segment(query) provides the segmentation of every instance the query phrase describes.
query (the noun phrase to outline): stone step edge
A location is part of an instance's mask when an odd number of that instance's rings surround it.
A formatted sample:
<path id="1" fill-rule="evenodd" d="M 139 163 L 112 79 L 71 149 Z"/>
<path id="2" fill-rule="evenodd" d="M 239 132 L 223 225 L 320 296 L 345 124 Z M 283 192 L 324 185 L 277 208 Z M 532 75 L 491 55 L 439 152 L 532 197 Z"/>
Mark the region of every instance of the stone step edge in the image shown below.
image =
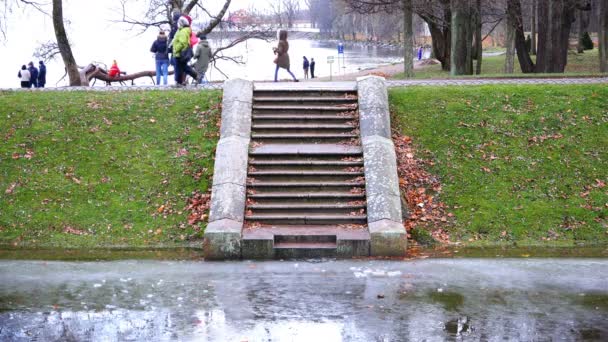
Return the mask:
<path id="1" fill-rule="evenodd" d="M 365 182 L 303 182 L 247 182 L 247 187 L 361 187 L 365 186 Z"/>

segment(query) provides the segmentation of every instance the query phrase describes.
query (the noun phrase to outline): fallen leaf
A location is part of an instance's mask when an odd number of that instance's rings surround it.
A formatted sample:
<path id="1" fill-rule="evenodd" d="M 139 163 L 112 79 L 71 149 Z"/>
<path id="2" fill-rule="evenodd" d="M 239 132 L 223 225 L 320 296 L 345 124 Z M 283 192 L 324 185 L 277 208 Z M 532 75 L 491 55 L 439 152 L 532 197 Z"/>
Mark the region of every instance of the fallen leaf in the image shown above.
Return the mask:
<path id="1" fill-rule="evenodd" d="M 76 229 L 70 226 L 65 226 L 63 232 L 66 233 L 76 235 L 84 235 L 87 233 L 81 230 L 77 229 Z"/>
<path id="2" fill-rule="evenodd" d="M 5 189 L 5 194 L 12 194 L 14 190 L 18 185 L 18 183 L 16 182 L 13 183 L 12 182 L 6 190 Z"/>

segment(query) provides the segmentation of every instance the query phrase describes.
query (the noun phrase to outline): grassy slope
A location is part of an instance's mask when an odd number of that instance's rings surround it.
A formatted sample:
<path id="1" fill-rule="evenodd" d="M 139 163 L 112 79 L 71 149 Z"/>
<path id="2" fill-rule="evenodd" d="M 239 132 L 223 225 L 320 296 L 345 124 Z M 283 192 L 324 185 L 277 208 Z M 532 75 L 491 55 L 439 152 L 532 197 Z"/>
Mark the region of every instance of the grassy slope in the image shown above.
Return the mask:
<path id="1" fill-rule="evenodd" d="M 187 226 L 187 214 L 182 212 L 187 197 L 194 190 L 206 191 L 213 168 L 213 155 L 217 138 L 219 111 L 207 109 L 219 102 L 220 92 L 160 92 L 45 92 L 41 93 L 13 92 L 0 93 L 0 234 L 0 243 L 39 244 L 58 246 L 153 245 L 170 243 L 200 236 L 200 227 Z M 198 181 L 187 173 L 203 172 Z M 158 207 L 165 205 L 165 214 L 158 214 Z M 178 156 L 179 149 L 187 149 L 187 155 Z M 34 153 L 31 159 L 24 158 L 29 149 Z M 72 233 L 65 233 L 66 227 L 73 229 Z M 16 182 L 13 192 L 7 191 Z M 87 235 L 77 235 L 81 230 Z"/>
<path id="2" fill-rule="evenodd" d="M 412 87 L 391 90 L 390 96 L 394 114 L 404 133 L 412 137 L 419 148 L 436 161 L 433 172 L 441 177 L 443 184 L 442 200 L 451 206 L 456 218 L 452 232 L 452 238 L 473 241 L 515 241 L 534 244 L 548 239 L 569 244 L 575 241 L 608 243 L 608 187 L 598 188 L 598 180 L 608 183 L 608 89 L 605 85 L 585 86 L 505 86 L 424 88 Z"/>
<path id="3" fill-rule="evenodd" d="M 568 63 L 564 74 L 522 74 L 517 57 L 515 57 L 514 74 L 504 74 L 504 65 L 505 55 L 484 57 L 482 63 L 482 75 L 464 76 L 459 77 L 534 77 L 551 76 L 555 77 L 566 76 L 599 75 L 599 63 L 598 50 L 596 49 L 590 51 L 586 51 L 582 54 L 577 54 L 573 52 L 569 53 L 568 58 Z M 441 70 L 441 65 L 437 64 L 415 70 L 415 78 L 425 79 L 432 78 L 450 78 L 449 72 Z M 403 79 L 404 76 L 402 72 L 392 77 L 396 79 Z M 531 57 L 535 60 L 535 56 Z"/>

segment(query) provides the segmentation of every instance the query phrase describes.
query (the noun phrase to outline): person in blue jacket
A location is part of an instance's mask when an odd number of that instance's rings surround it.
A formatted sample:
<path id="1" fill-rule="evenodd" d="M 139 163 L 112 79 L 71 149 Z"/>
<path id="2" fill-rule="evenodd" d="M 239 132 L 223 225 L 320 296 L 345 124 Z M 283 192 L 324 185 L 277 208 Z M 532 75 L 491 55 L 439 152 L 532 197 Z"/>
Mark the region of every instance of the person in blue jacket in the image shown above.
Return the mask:
<path id="1" fill-rule="evenodd" d="M 421 45 L 418 50 L 418 55 L 417 53 L 418 60 L 421 60 L 422 58 L 423 48 Z"/>
<path id="2" fill-rule="evenodd" d="M 30 84 L 31 87 L 38 87 L 37 83 L 38 75 L 38 69 L 32 64 L 34 63 L 30 61 L 28 64 L 28 69 L 30 73 L 31 77 Z"/>
<path id="3" fill-rule="evenodd" d="M 39 61 L 39 70 L 37 82 L 37 86 L 40 88 L 44 88 L 46 83 L 46 66 L 43 61 Z"/>

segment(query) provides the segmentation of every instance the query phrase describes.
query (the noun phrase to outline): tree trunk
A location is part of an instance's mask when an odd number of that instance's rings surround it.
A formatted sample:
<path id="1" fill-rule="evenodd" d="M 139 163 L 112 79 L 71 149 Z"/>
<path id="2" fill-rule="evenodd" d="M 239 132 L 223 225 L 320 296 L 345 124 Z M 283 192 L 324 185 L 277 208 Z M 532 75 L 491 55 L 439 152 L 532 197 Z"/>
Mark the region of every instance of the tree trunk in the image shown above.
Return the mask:
<path id="1" fill-rule="evenodd" d="M 78 86 L 83 85 L 81 81 L 77 65 L 74 57 L 71 48 L 65 29 L 64 25 L 62 5 L 62 0 L 53 0 L 53 4 L 52 17 L 55 34 L 57 42 L 68 76 L 70 86 Z"/>
<path id="2" fill-rule="evenodd" d="M 413 65 L 413 51 L 414 53 L 413 25 L 412 0 L 402 0 L 404 20 L 403 22 L 404 26 L 403 30 L 404 38 L 404 73 L 406 78 L 410 78 L 414 76 Z"/>
<path id="3" fill-rule="evenodd" d="M 469 65 L 471 49 L 469 36 L 471 35 L 470 29 L 471 13 L 469 0 L 452 0 L 451 5 L 451 66 L 450 73 L 452 76 L 469 74 L 470 69 Z"/>
<path id="4" fill-rule="evenodd" d="M 537 31 L 536 23 L 537 13 L 537 0 L 533 0 L 532 3 L 532 11 L 531 32 L 531 55 L 536 55 L 537 51 L 536 44 L 537 46 L 537 37 L 536 39 Z"/>
<path id="5" fill-rule="evenodd" d="M 538 38 L 537 57 L 536 72 L 543 73 L 560 73 L 564 72 L 567 61 L 567 55 L 569 40 L 569 36 L 575 10 L 575 4 L 568 0 L 548 0 L 538 2 Z"/>
<path id="6" fill-rule="evenodd" d="M 600 63 L 600 72 L 608 73 L 608 2 L 604 0 L 599 0 L 599 16 L 598 21 L 599 25 L 598 30 L 599 55 Z"/>
<path id="7" fill-rule="evenodd" d="M 450 71 L 450 31 L 440 29 L 435 23 L 431 23 L 427 21 L 431 35 L 432 41 L 432 53 L 433 57 L 437 59 L 441 64 L 442 70 L 446 71 Z M 445 35 L 447 31 L 447 36 Z"/>
<path id="8" fill-rule="evenodd" d="M 506 31 L 505 44 L 506 48 L 506 52 L 504 66 L 504 73 L 508 74 L 512 74 L 514 71 L 515 42 L 515 30 L 514 26 L 513 17 L 507 13 Z M 513 1 L 509 0 L 509 3 Z"/>
<path id="9" fill-rule="evenodd" d="M 481 74 L 481 70 L 483 54 L 482 29 L 481 10 L 481 0 L 477 0 L 476 7 L 477 12 L 475 18 L 476 19 L 475 26 L 475 42 L 476 42 L 474 50 L 476 55 L 476 67 L 475 74 Z"/>
<path id="10" fill-rule="evenodd" d="M 585 11 L 581 10 L 577 10 L 577 53 L 584 53 L 583 38 L 583 36 L 586 30 L 585 19 Z"/>
<path id="11" fill-rule="evenodd" d="M 530 73 L 534 72 L 535 68 L 534 64 L 526 47 L 526 41 L 523 24 L 523 18 L 520 0 L 508 0 L 507 7 L 507 12 L 508 20 L 516 26 L 513 28 L 514 34 L 514 47 L 517 53 L 519 63 L 523 73 Z"/>

